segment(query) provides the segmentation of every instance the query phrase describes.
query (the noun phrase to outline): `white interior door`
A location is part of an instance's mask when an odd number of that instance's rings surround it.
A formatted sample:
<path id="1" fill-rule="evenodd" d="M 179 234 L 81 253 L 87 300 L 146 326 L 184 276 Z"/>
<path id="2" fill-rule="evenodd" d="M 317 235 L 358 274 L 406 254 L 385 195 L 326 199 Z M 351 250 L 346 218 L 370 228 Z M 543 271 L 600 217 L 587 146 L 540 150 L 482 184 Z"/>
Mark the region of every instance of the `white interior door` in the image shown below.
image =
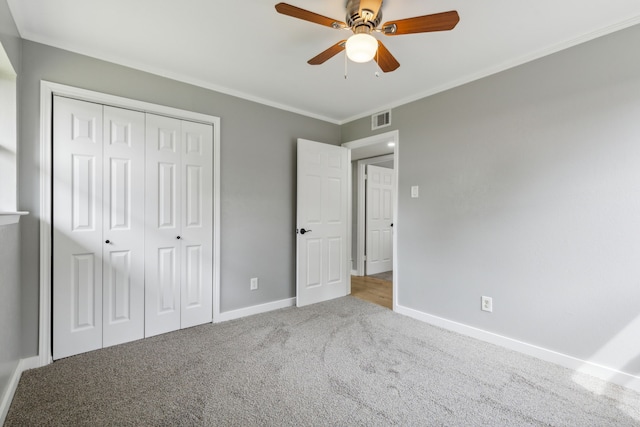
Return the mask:
<path id="1" fill-rule="evenodd" d="M 302 306 L 347 295 L 350 267 L 348 263 L 348 208 L 348 191 L 350 167 L 350 151 L 343 147 L 329 145 L 298 138 L 297 149 L 297 230 L 297 306 Z"/>
<path id="2" fill-rule="evenodd" d="M 103 247 L 103 347 L 124 343 L 144 337 L 144 191 L 145 113 L 124 109 L 104 106 L 103 170 L 104 175 L 103 224 L 103 239 L 105 243 Z"/>
<path id="3" fill-rule="evenodd" d="M 371 165 L 367 165 L 366 214 L 366 274 L 370 275 L 393 270 L 393 225 L 394 185 L 394 170 Z"/>
<path id="4" fill-rule="evenodd" d="M 57 359 L 101 348 L 102 344 L 102 254 L 104 243 L 102 239 L 102 167 L 102 123 L 103 109 L 102 105 L 59 97 L 54 97 L 53 188 L 53 358 Z"/>
<path id="5" fill-rule="evenodd" d="M 180 156 L 182 144 L 181 124 L 180 120 L 151 114 L 146 115 L 146 176 L 145 215 L 146 219 L 145 238 L 145 337 L 180 329 L 180 318 L 181 242 L 180 205 L 182 198 L 182 176 L 180 172 Z"/>
<path id="6" fill-rule="evenodd" d="M 212 293 L 213 273 L 212 269 L 213 249 L 212 239 L 213 235 L 213 167 L 213 129 L 211 125 L 182 121 L 182 138 L 183 144 L 181 164 L 182 181 L 181 222 L 181 308 L 181 328 L 184 328 L 210 322 L 213 316 Z"/>

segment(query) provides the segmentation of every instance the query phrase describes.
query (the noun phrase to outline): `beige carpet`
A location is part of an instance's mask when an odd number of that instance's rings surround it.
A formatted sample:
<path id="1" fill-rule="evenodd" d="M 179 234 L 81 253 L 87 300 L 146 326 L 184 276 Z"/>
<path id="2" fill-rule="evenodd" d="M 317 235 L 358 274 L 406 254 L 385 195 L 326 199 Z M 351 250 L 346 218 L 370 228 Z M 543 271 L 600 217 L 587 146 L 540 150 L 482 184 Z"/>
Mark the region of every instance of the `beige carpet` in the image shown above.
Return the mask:
<path id="1" fill-rule="evenodd" d="M 6 426 L 126 426 L 130 425 L 171 426 L 369 426 L 387 425 L 490 426 L 640 426 L 640 394 L 532 358 L 428 325 L 350 296 L 302 308 L 289 308 L 215 325 L 205 325 L 64 359 L 46 367 L 24 372 L 6 421 Z M 585 384 L 603 392 L 597 395 L 585 388 Z"/>

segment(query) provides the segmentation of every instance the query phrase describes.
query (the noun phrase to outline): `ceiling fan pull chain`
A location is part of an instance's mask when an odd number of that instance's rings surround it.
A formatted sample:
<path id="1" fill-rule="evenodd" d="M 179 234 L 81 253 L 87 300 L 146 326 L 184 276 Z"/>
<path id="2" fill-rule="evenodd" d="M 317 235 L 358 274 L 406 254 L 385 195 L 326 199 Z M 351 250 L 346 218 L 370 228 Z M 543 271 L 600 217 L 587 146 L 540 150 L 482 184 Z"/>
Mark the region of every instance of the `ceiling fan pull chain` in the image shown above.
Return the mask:
<path id="1" fill-rule="evenodd" d="M 344 78 L 347 79 L 348 77 L 348 61 L 346 53 L 345 54 L 344 59 L 345 57 L 345 63 Z"/>

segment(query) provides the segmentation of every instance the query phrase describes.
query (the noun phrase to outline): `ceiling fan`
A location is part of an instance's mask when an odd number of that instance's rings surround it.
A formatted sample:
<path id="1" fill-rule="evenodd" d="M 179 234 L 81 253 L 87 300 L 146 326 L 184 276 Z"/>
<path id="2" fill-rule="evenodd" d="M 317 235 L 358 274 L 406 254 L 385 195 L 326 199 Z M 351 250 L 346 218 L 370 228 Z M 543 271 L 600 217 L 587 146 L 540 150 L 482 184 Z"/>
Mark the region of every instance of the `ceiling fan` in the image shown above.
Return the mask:
<path id="1" fill-rule="evenodd" d="M 386 22 L 379 27 L 382 17 L 382 6 L 383 0 L 348 0 L 346 6 L 346 23 L 285 3 L 278 3 L 275 7 L 279 13 L 339 30 L 346 29 L 354 32 L 350 37 L 335 44 L 308 61 L 309 65 L 319 65 L 346 49 L 348 58 L 355 62 L 366 62 L 375 59 L 383 72 L 390 72 L 396 70 L 400 65 L 382 42 L 373 37 L 371 33 L 378 32 L 388 36 L 451 30 L 458 24 L 459 18 L 457 11 L 451 11 Z"/>

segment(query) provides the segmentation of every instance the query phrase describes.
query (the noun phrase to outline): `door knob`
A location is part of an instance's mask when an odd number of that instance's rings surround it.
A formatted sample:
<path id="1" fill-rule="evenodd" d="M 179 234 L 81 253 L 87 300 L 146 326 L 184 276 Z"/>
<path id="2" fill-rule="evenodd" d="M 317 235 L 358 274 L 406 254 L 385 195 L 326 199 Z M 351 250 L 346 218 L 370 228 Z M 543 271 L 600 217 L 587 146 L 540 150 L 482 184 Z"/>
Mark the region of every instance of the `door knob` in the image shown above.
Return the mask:
<path id="1" fill-rule="evenodd" d="M 177 236 L 178 241 L 180 238 L 181 240 L 181 236 Z"/>
<path id="2" fill-rule="evenodd" d="M 304 235 L 304 234 L 313 231 L 309 229 L 310 230 L 307 230 L 303 228 L 300 229 L 300 234 Z"/>
<path id="3" fill-rule="evenodd" d="M 106 240 L 105 242 L 106 244 L 110 244 L 111 243 L 110 240 Z"/>

